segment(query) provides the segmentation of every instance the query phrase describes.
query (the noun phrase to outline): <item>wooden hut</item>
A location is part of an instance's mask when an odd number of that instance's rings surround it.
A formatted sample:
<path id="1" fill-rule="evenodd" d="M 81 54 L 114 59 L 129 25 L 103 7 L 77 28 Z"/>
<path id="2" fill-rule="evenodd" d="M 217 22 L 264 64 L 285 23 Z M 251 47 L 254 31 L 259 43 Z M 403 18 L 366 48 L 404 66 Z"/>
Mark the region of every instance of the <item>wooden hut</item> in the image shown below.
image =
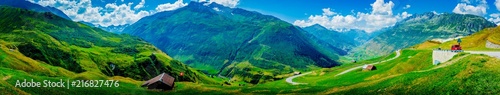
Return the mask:
<path id="1" fill-rule="evenodd" d="M 364 67 L 363 65 L 363 70 L 371 71 L 372 70 L 376 70 L 376 67 L 373 65 L 365 65 Z"/>
<path id="2" fill-rule="evenodd" d="M 142 85 L 141 87 L 147 87 L 149 89 L 157 89 L 166 90 L 170 90 L 174 88 L 174 84 L 175 78 L 165 73 L 163 73 L 147 81 L 143 84 Z"/>

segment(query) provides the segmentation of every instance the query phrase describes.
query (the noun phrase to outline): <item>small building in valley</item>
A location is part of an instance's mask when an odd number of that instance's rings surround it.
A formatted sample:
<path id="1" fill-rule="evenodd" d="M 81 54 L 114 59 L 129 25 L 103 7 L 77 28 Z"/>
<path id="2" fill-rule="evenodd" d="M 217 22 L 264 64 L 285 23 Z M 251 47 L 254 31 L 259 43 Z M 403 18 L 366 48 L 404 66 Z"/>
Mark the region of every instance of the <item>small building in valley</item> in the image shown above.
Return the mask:
<path id="1" fill-rule="evenodd" d="M 365 65 L 363 66 L 363 70 L 369 71 L 374 70 L 376 70 L 376 67 L 375 66 L 370 64 L 371 65 Z"/>
<path id="2" fill-rule="evenodd" d="M 302 73 L 300 72 L 294 72 L 294 75 L 300 75 Z"/>
<path id="3" fill-rule="evenodd" d="M 175 78 L 165 73 L 163 73 L 147 81 L 140 86 L 143 87 L 147 87 L 149 89 L 153 89 L 168 90 L 172 90 L 174 88 L 174 84 Z"/>

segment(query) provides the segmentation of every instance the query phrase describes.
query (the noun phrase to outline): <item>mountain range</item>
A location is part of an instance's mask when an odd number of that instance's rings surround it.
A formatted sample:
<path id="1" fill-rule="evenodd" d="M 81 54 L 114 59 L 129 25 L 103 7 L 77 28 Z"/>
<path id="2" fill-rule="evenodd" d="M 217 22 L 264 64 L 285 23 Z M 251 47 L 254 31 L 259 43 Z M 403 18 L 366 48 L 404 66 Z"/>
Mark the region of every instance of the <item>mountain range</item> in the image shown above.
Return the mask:
<path id="1" fill-rule="evenodd" d="M 0 6 L 9 6 L 19 8 L 27 9 L 32 11 L 41 12 L 49 12 L 65 19 L 70 20 L 71 20 L 65 13 L 58 9 L 53 7 L 47 6 L 45 7 L 38 4 L 35 4 L 25 0 L 1 0 L 0 2 Z"/>
<path id="2" fill-rule="evenodd" d="M 243 80 L 249 82 L 256 83 L 273 80 L 279 75 L 291 73 L 295 71 L 302 71 L 314 67 L 331 67 L 341 65 L 335 60 L 339 59 L 338 55 L 327 51 L 330 49 L 315 44 L 319 40 L 308 38 L 306 32 L 298 27 L 272 16 L 264 15 L 259 13 L 238 8 L 231 8 L 220 5 L 216 3 L 198 2 L 190 2 L 187 6 L 176 10 L 157 13 L 143 18 L 126 28 L 123 33 L 129 34 L 140 37 L 158 47 L 173 57 L 193 67 L 204 71 L 208 74 L 221 75 L 231 77 L 235 80 Z"/>
<path id="3" fill-rule="evenodd" d="M 358 47 L 353 50 L 351 56 L 354 56 L 362 58 L 373 58 L 378 56 L 385 55 L 398 49 L 406 48 L 429 40 L 438 38 L 443 39 L 454 38 L 460 36 L 466 36 L 474 33 L 485 28 L 493 27 L 497 26 L 493 23 L 488 21 L 484 18 L 479 16 L 449 13 L 439 14 L 428 12 L 429 13 L 417 14 L 409 17 L 397 23 L 393 26 L 383 31 L 380 35 L 376 36 L 364 44 Z"/>
<path id="4" fill-rule="evenodd" d="M 370 33 L 368 33 L 362 30 L 353 29 L 346 31 L 341 32 L 328 29 L 318 24 L 302 28 L 315 37 L 327 43 L 332 46 L 342 49 L 345 53 L 340 53 L 341 55 L 345 55 L 354 48 L 363 44 L 369 40 L 373 37 L 378 35 L 378 32 Z"/>

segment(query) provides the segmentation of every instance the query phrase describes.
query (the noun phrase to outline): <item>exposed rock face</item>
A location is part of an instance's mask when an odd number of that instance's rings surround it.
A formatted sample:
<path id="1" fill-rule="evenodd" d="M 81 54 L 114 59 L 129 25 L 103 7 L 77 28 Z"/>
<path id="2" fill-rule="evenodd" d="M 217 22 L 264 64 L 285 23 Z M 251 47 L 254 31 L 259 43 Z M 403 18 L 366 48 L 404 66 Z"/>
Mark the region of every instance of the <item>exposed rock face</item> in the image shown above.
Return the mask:
<path id="1" fill-rule="evenodd" d="M 487 40 L 486 42 L 486 46 L 487 48 L 500 49 L 500 45 L 493 43 Z"/>

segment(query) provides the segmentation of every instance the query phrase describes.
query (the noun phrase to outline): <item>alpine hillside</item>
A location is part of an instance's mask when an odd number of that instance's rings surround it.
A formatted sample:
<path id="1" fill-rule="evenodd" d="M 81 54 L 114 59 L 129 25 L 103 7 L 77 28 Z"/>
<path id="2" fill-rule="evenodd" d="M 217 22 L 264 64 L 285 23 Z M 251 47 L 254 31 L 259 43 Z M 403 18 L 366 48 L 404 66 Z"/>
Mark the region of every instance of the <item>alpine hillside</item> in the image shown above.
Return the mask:
<path id="1" fill-rule="evenodd" d="M 272 16 L 262 14 L 238 8 L 229 8 L 215 3 L 197 2 L 191 2 L 186 6 L 173 11 L 167 11 L 154 14 L 143 18 L 126 28 L 123 33 L 138 36 L 158 47 L 173 57 L 193 67 L 201 70 L 210 75 L 219 75 L 229 77 L 237 81 L 244 81 L 254 83 L 264 82 L 283 78 L 277 75 L 288 74 L 297 71 L 301 71 L 316 67 L 330 67 L 340 65 L 335 61 L 339 58 L 336 53 L 322 46 L 315 44 L 321 41 L 308 38 L 306 32 L 300 28 Z"/>
<path id="2" fill-rule="evenodd" d="M 25 72 L 31 74 L 30 76 L 64 77 L 75 79 L 105 79 L 112 76 L 119 76 L 128 77 L 129 80 L 146 80 L 164 72 L 169 74 L 176 78 L 176 81 L 182 81 L 203 82 L 208 83 L 212 82 L 208 77 L 197 71 L 172 58 L 154 46 L 138 38 L 127 35 L 119 35 L 104 31 L 100 29 L 91 27 L 65 19 L 48 12 L 42 13 L 31 11 L 24 9 L 2 6 L 0 10 L 0 24 L 0 48 L 2 49 L 0 61 L 0 69 L 4 72 Z M 18 77 L 22 78 L 21 75 L 4 75 L 7 76 Z M 185 72 L 184 76 L 179 75 L 180 72 Z M 14 80 L 7 80 L 12 84 Z"/>
<path id="3" fill-rule="evenodd" d="M 483 17 L 472 15 L 454 14 L 451 13 L 437 14 L 429 12 L 428 13 L 418 14 L 407 18 L 397 23 L 392 27 L 389 28 L 379 35 L 375 37 L 363 45 L 358 47 L 353 51 L 352 56 L 359 56 L 362 58 L 372 58 L 378 56 L 385 55 L 398 49 L 406 48 L 429 40 L 438 38 L 443 39 L 454 38 L 460 36 L 466 36 L 474 33 L 485 28 L 497 26 L 493 23 L 488 21 Z"/>
<path id="4" fill-rule="evenodd" d="M 25 0 L 1 0 L 0 2 L 0 6 L 9 6 L 19 8 L 27 9 L 32 11 L 41 12 L 49 12 L 65 19 L 70 20 L 71 20 L 65 13 L 60 10 L 59 10 L 56 8 L 48 6 L 45 7 L 37 4 L 35 4 Z"/>

